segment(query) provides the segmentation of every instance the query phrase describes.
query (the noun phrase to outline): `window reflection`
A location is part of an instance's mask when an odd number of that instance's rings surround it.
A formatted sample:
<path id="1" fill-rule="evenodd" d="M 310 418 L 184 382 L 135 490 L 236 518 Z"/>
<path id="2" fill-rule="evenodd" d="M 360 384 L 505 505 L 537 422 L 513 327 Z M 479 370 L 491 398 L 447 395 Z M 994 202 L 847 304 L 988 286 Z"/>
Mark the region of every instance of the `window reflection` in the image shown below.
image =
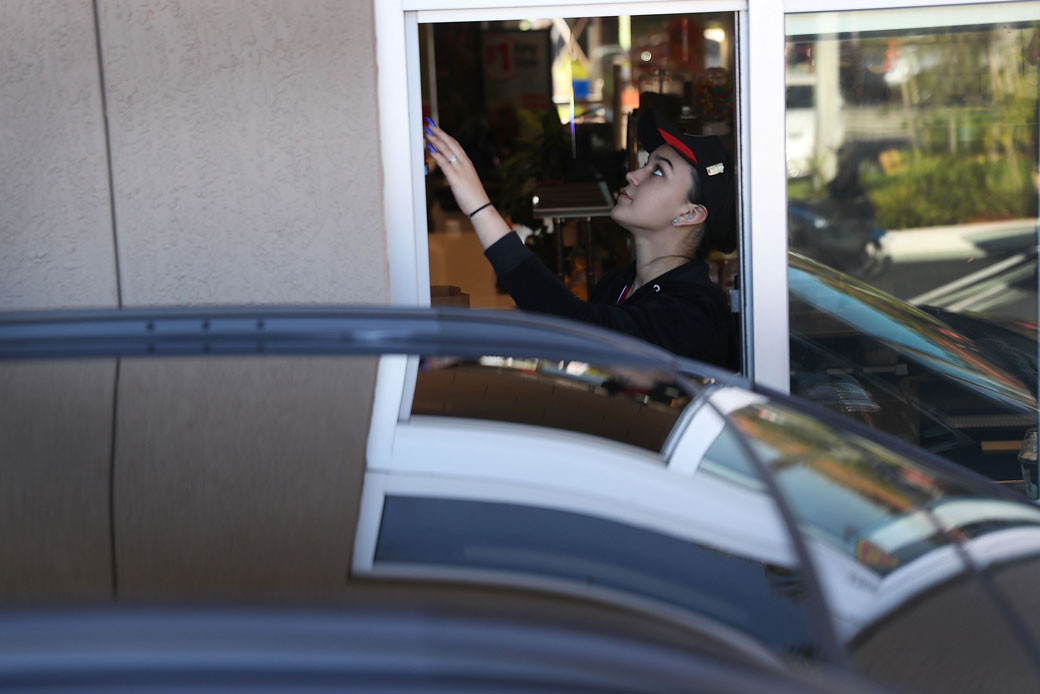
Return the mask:
<path id="1" fill-rule="evenodd" d="M 476 360 L 435 357 L 422 357 L 411 414 L 471 418 L 541 426 L 589 434 L 655 451 L 660 451 L 684 408 L 692 399 L 668 374 L 640 368 L 595 366 L 583 362 L 486 356 Z"/>
<path id="2" fill-rule="evenodd" d="M 1040 2 L 1000 5 L 788 15 L 786 32 L 788 219 L 790 255 L 792 392 L 880 427 L 1036 498 L 1036 464 L 1018 457 L 1024 441 L 1037 422 L 1037 320 L 1038 92 L 1040 69 Z"/>
<path id="3" fill-rule="evenodd" d="M 839 432 L 782 405 L 752 405 L 730 415 L 735 427 L 748 436 L 753 449 L 772 472 L 795 517 L 811 541 L 813 558 L 840 638 L 846 643 L 854 665 L 872 677 L 916 691 L 925 683 L 930 691 L 937 682 L 959 689 L 955 682 L 985 683 L 987 691 L 996 682 L 1014 682 L 1023 692 L 1035 687 L 1035 673 L 1010 628 L 995 616 L 999 613 L 958 550 L 963 549 L 979 567 L 998 567 L 1000 579 L 1010 585 L 1022 585 L 1015 567 L 1034 564 L 1040 553 L 1040 508 L 997 497 L 991 491 L 918 464 L 857 435 Z M 977 671 L 979 652 L 991 653 L 985 659 L 1008 676 L 981 676 Z"/>
<path id="4" fill-rule="evenodd" d="M 1040 528 L 1040 509 L 999 499 L 932 468 L 926 468 L 868 440 L 832 429 L 816 420 L 777 405 L 756 405 L 731 414 L 736 427 L 750 436 L 753 449 L 772 470 L 779 485 L 801 522 L 813 533 L 881 576 L 890 574 L 937 548 L 950 544 L 949 534 L 958 539 L 969 539 L 1008 528 L 1026 526 Z"/>

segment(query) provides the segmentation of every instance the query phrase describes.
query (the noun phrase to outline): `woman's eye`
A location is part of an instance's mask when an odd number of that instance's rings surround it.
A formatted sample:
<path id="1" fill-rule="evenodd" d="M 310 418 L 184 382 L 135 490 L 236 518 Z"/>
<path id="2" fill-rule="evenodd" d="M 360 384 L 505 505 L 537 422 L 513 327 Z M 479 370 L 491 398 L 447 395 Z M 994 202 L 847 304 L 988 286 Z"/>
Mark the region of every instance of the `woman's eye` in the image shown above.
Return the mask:
<path id="1" fill-rule="evenodd" d="M 663 172 L 662 168 L 658 165 L 652 170 L 652 175 L 661 176 L 663 176 Z"/>

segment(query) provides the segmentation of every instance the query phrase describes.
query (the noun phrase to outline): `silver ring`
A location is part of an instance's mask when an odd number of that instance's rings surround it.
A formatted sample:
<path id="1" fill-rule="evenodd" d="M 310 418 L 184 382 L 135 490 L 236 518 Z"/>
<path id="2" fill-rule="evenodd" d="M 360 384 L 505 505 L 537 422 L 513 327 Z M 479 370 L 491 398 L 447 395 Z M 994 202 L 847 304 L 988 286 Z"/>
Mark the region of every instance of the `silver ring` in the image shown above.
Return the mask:
<path id="1" fill-rule="evenodd" d="M 448 157 L 448 162 L 454 164 L 457 159 L 457 157 L 453 154 Z"/>

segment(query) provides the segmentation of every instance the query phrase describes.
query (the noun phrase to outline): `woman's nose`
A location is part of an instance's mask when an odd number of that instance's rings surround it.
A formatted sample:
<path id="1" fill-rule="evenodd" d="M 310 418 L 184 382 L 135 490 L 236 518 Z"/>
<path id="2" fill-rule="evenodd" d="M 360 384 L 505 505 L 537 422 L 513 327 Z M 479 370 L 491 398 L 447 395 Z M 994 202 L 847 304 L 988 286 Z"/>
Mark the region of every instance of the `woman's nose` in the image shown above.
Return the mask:
<path id="1" fill-rule="evenodd" d="M 638 173 L 641 169 L 636 170 L 627 172 L 625 176 L 626 180 L 631 184 L 636 185 L 638 184 Z"/>

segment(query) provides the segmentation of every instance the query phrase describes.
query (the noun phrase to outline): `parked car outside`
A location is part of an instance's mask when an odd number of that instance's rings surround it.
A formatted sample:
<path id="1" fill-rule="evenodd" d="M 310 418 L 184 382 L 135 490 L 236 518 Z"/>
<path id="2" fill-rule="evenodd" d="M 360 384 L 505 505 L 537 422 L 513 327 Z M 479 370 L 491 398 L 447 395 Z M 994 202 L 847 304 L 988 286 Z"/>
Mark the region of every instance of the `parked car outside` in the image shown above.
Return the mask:
<path id="1" fill-rule="evenodd" d="M 1020 459 L 1024 444 L 1037 423 L 1037 345 L 1035 325 L 949 312 L 931 307 L 915 307 L 872 286 L 792 251 L 789 255 L 791 393 L 860 420 L 1036 498 L 1036 460 Z"/>
<path id="2" fill-rule="evenodd" d="M 1040 510 L 969 472 L 855 422 L 617 334 L 518 312 L 450 310 L 279 307 L 18 314 L 0 317 L 0 426 L 6 489 L 0 584 L 6 640 L 0 639 L 0 685 L 131 682 L 140 687 L 245 680 L 265 671 L 286 687 L 319 683 L 398 690 L 471 687 L 622 690 L 839 691 L 870 689 L 1035 691 L 1040 682 L 1039 613 L 1028 596 L 1040 573 Z"/>

